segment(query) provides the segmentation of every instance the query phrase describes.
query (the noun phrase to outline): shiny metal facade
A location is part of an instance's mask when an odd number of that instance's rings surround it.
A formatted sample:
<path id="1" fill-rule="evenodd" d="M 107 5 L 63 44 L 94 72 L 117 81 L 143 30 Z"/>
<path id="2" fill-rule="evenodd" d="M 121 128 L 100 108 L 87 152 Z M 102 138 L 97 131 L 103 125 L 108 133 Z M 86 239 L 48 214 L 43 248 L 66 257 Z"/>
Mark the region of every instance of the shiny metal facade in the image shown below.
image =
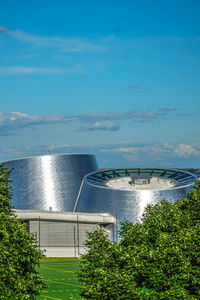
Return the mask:
<path id="1" fill-rule="evenodd" d="M 64 154 L 60 155 L 47 155 L 18 159 L 5 162 L 6 166 L 13 169 L 11 174 L 13 191 L 12 205 L 17 209 L 22 209 L 64 211 L 73 211 L 75 203 L 81 184 L 82 180 L 85 175 L 98 169 L 97 161 L 94 155 L 86 154 Z"/>
<path id="2" fill-rule="evenodd" d="M 108 169 L 100 172 L 100 171 L 85 176 L 83 185 L 76 203 L 75 211 L 78 212 L 99 212 L 97 213 L 106 212 L 116 217 L 119 223 L 126 220 L 133 222 L 139 221 L 144 211 L 144 208 L 149 204 L 155 205 L 164 199 L 173 202 L 184 197 L 188 192 L 192 190 L 192 184 L 194 184 L 196 177 L 189 173 L 177 170 L 169 169 L 158 169 L 150 168 L 146 169 L 142 168 L 134 168 L 130 169 Z M 125 190 L 108 187 L 106 184 L 108 180 L 115 178 L 130 176 L 146 176 L 148 175 L 161 178 L 175 181 L 175 186 L 171 188 L 159 190 L 160 189 L 149 189 Z"/>

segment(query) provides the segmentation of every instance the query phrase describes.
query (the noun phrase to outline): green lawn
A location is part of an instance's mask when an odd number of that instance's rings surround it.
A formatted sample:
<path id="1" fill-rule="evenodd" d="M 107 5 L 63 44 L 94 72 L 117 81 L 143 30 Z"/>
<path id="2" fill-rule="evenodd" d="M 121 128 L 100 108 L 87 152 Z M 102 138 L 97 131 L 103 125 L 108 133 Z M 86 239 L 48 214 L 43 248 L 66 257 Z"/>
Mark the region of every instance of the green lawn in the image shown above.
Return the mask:
<path id="1" fill-rule="evenodd" d="M 76 272 L 77 272 L 78 268 L 78 260 L 72 260 L 61 258 L 56 259 L 48 259 L 43 263 L 41 265 L 40 270 L 40 274 L 44 277 L 48 287 L 47 289 L 43 291 L 41 296 L 36 299 L 41 300 L 48 300 L 52 299 L 56 300 L 71 299 L 75 300 L 80 299 L 79 294 L 79 284 Z"/>

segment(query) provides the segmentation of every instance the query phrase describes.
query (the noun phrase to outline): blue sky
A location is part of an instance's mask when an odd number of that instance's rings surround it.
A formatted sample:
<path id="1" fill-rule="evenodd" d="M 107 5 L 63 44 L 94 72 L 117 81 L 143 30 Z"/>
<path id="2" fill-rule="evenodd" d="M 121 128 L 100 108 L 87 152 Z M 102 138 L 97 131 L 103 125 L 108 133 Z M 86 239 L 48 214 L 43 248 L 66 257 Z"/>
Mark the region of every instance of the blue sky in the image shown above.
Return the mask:
<path id="1" fill-rule="evenodd" d="M 126 167 L 143 166 L 166 167 L 200 167 L 200 103 L 199 99 L 200 93 L 200 1 L 196 0 L 112 1 L 97 1 L 93 0 L 75 1 L 33 0 L 28 1 L 0 0 L 0 161 L 27 156 L 51 153 L 83 153 L 87 152 L 96 154 L 100 167 Z"/>

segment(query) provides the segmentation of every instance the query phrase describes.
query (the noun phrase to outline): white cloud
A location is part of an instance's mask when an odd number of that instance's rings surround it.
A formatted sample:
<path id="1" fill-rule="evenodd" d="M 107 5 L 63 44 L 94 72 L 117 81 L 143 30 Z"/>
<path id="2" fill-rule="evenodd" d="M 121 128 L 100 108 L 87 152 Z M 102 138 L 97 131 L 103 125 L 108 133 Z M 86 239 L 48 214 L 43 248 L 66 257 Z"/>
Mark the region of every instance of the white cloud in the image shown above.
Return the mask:
<path id="1" fill-rule="evenodd" d="M 67 115 L 49 115 L 45 116 L 31 115 L 18 112 L 12 112 L 8 114 L 6 114 L 0 113 L 0 135 L 6 135 L 15 130 L 22 128 L 45 124 L 62 123 L 70 122 L 75 120 L 75 118 Z"/>
<path id="2" fill-rule="evenodd" d="M 138 153 L 140 151 L 139 148 L 135 147 L 121 147 L 117 149 L 116 148 L 116 152 L 123 153 Z"/>
<path id="3" fill-rule="evenodd" d="M 157 119 L 165 117 L 169 115 L 169 112 L 153 112 L 149 110 L 149 111 L 144 112 L 136 111 L 125 112 L 119 113 L 108 112 L 106 113 L 92 113 L 81 116 L 81 118 L 86 120 L 87 121 L 91 121 L 96 120 L 94 121 L 111 120 L 119 120 L 132 119 L 136 122 L 140 122 L 143 123 L 148 122 L 152 122 Z"/>
<path id="4" fill-rule="evenodd" d="M 18 66 L 4 67 L 0 67 L 0 76 L 18 75 L 22 75 L 41 74 L 56 74 L 75 73 L 84 73 L 85 71 L 84 67 L 80 65 L 75 65 L 75 66 L 68 68 L 59 68 L 41 67 L 24 67 Z"/>
<path id="5" fill-rule="evenodd" d="M 176 145 L 178 146 L 174 148 L 174 153 L 181 157 L 194 156 L 199 156 L 200 154 L 200 150 L 196 149 L 195 148 L 195 147 L 188 144 L 178 144 L 180 145 Z"/>
<path id="6" fill-rule="evenodd" d="M 170 112 L 166 113 L 153 112 L 147 111 L 148 112 L 130 111 L 132 112 L 114 113 L 94 113 L 78 115 L 69 115 L 65 114 L 61 115 L 48 115 L 44 116 L 36 115 L 31 115 L 23 113 L 17 112 L 13 112 L 6 114 L 0 113 L 0 135 L 6 135 L 17 130 L 21 128 L 30 127 L 37 125 L 51 124 L 62 123 L 67 123 L 73 121 L 77 122 L 74 129 L 79 128 L 76 130 L 85 131 L 94 131 L 98 130 L 105 131 L 117 131 L 120 127 L 118 123 L 127 120 L 131 120 L 134 122 L 138 122 L 139 119 L 142 123 L 148 122 L 152 122 L 156 121 L 164 116 L 169 118 Z M 163 150 L 168 151 L 169 145 L 166 143 L 162 145 Z M 153 152 L 160 151 L 158 146 L 154 146 Z M 145 151 L 150 151 L 153 149 L 146 149 Z M 77 123 L 81 124 L 81 128 Z M 129 151 L 124 149 L 124 152 Z"/>
<path id="7" fill-rule="evenodd" d="M 39 36 L 24 32 L 20 30 L 12 30 L 14 31 L 9 31 L 9 35 L 13 38 L 14 38 L 20 41 L 20 42 L 27 43 L 31 44 L 37 47 L 56 48 L 57 48 L 64 52 L 72 52 L 93 51 L 97 51 L 102 50 L 105 48 L 97 43 L 86 40 L 72 37 L 70 38 L 55 36 L 51 36 L 47 37 L 43 36 Z"/>
<path id="8" fill-rule="evenodd" d="M 3 33 L 7 32 L 8 30 L 6 27 L 0 26 L 0 34 Z"/>
<path id="9" fill-rule="evenodd" d="M 89 126 L 81 128 L 81 130 L 86 131 L 94 131 L 98 130 L 109 131 L 115 131 L 119 129 L 119 125 L 115 123 L 109 121 L 106 121 L 102 122 L 96 122 L 92 124 L 89 125 Z"/>
<path id="10" fill-rule="evenodd" d="M 71 146 L 70 144 L 65 144 L 57 145 L 59 144 L 55 144 L 51 145 L 47 148 L 50 150 L 60 149 L 63 148 L 67 148 Z"/>
<path id="11" fill-rule="evenodd" d="M 171 144 L 171 145 L 165 142 L 166 143 L 155 145 L 149 145 L 130 147 L 131 146 L 125 147 L 121 147 L 105 149 L 102 149 L 101 152 L 118 153 L 129 155 L 130 156 L 125 156 L 131 159 L 134 157 L 131 155 L 142 155 L 155 156 L 156 159 L 160 159 L 167 154 L 169 156 L 179 157 L 200 156 L 200 150 L 198 146 L 199 145 L 193 145 L 181 143 L 179 144 Z"/>

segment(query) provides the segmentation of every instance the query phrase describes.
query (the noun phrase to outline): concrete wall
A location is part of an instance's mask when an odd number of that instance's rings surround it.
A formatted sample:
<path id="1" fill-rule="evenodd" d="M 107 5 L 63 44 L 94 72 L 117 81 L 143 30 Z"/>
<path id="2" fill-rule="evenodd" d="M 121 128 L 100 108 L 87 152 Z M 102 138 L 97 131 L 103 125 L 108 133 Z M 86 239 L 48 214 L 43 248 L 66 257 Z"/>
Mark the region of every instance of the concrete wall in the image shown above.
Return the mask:
<path id="1" fill-rule="evenodd" d="M 86 247 L 40 247 L 41 250 L 45 250 L 45 255 L 48 257 L 79 257 L 83 254 L 86 253 L 87 249 Z"/>
<path id="2" fill-rule="evenodd" d="M 92 232 L 100 224 L 88 223 L 81 223 L 53 221 L 39 220 L 29 220 L 28 223 L 29 231 L 37 238 L 39 247 L 40 249 L 45 250 L 45 255 L 48 257 L 80 257 L 80 255 L 86 252 L 85 241 L 87 237 L 87 232 Z M 112 235 L 112 230 L 113 226 L 103 225 L 107 230 L 111 237 Z"/>
<path id="3" fill-rule="evenodd" d="M 38 247 L 43 250 L 46 250 L 45 255 L 48 257 L 78 257 L 87 251 L 85 245 L 85 241 L 87 237 L 87 232 L 93 231 L 97 226 L 101 226 L 105 228 L 110 236 L 113 240 L 115 222 L 115 218 L 108 214 L 93 214 L 81 213 L 53 212 L 45 211 L 23 210 L 16 210 L 17 216 L 22 219 L 26 222 L 29 232 L 35 236 L 38 242 Z"/>

